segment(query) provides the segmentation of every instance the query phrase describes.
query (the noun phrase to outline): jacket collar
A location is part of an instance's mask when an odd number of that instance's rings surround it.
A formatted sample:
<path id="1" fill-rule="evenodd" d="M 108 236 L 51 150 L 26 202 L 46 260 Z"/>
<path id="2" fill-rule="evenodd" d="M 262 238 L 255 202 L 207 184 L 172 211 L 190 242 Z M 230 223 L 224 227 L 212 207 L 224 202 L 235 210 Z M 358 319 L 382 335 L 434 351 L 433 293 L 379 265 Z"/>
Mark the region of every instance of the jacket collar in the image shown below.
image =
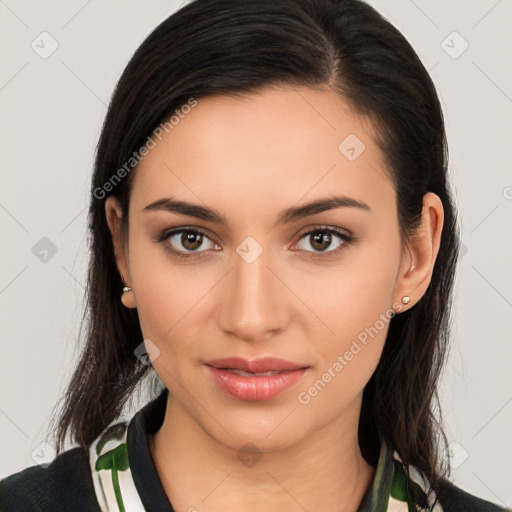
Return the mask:
<path id="1" fill-rule="evenodd" d="M 149 439 L 162 425 L 167 402 L 168 390 L 164 389 L 157 398 L 147 404 L 130 419 L 118 419 L 106 428 L 90 447 L 89 456 L 94 486 L 99 505 L 103 512 L 143 512 L 147 510 L 158 510 L 164 512 L 174 512 L 157 473 L 150 450 Z M 444 512 L 424 475 L 417 468 L 409 465 L 408 472 L 399 455 L 389 444 L 382 440 L 374 480 L 366 493 L 358 510 L 360 512 L 404 512 L 408 511 Z"/>

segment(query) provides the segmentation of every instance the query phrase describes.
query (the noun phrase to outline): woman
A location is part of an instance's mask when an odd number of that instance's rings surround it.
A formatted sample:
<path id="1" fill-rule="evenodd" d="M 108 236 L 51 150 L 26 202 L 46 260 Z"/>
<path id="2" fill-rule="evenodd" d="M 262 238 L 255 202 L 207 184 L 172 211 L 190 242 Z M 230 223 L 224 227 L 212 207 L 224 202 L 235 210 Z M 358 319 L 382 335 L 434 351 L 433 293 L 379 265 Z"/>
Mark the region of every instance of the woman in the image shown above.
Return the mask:
<path id="1" fill-rule="evenodd" d="M 68 389 L 57 432 L 59 455 L 47 468 L 31 467 L 0 482 L 1 510 L 231 511 L 276 510 L 368 511 L 407 510 L 456 511 L 505 510 L 453 486 L 443 460 L 447 442 L 436 415 L 437 383 L 447 346 L 451 295 L 459 243 L 455 212 L 447 182 L 447 154 L 442 111 L 431 79 L 405 38 L 373 9 L 358 0 L 194 1 L 168 18 L 143 42 L 124 71 L 113 96 L 99 142 L 91 191 L 90 224 L 92 239 L 88 292 L 87 343 Z M 120 417 L 124 405 L 145 377 L 153 375 L 155 398 L 130 420 Z M 63 451 L 66 435 L 80 446 Z"/>

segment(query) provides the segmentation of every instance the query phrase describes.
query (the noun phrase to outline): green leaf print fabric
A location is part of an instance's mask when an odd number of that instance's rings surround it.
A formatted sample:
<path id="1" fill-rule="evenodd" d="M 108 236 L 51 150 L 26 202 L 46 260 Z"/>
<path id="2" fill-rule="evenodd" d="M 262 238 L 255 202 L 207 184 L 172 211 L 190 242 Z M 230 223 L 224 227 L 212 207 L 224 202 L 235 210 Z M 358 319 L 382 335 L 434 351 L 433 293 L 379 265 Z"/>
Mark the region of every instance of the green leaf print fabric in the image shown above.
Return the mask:
<path id="1" fill-rule="evenodd" d="M 96 496 L 102 512 L 145 512 L 144 508 L 131 474 L 127 438 L 129 422 L 125 420 L 116 422 L 105 429 L 89 448 L 89 459 Z M 423 474 L 415 466 L 410 466 L 407 474 L 400 456 L 383 441 L 374 480 L 363 500 L 359 509 L 360 512 L 444 512 L 433 489 L 428 492 L 429 484 Z"/>

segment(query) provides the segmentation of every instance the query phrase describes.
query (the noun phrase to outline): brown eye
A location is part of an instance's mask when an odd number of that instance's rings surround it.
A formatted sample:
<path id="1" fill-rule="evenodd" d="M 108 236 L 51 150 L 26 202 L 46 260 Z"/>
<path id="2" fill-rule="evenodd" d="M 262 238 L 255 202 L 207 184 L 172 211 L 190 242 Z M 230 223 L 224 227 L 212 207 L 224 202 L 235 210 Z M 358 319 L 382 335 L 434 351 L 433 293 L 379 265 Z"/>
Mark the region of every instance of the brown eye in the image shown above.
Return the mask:
<path id="1" fill-rule="evenodd" d="M 166 250 L 173 255 L 184 258 L 189 257 L 200 256 L 211 249 L 215 250 L 218 246 L 203 232 L 195 229 L 183 229 L 164 232 L 157 237 L 156 241 L 163 243 Z"/>
<path id="2" fill-rule="evenodd" d="M 319 232 L 313 235 L 310 235 L 311 246 L 316 250 L 321 251 L 327 250 L 332 242 L 332 234 L 323 232 Z"/>
<path id="3" fill-rule="evenodd" d="M 199 233 L 195 232 L 182 232 L 180 242 L 185 249 L 189 250 L 194 251 L 200 247 L 203 241 L 203 235 Z"/>
<path id="4" fill-rule="evenodd" d="M 302 235 L 299 244 L 300 250 L 314 254 L 312 255 L 327 256 L 332 255 L 344 249 L 344 247 L 354 241 L 355 241 L 355 237 L 352 236 L 332 228 L 317 228 Z M 302 242 L 302 248 L 300 246 Z"/>

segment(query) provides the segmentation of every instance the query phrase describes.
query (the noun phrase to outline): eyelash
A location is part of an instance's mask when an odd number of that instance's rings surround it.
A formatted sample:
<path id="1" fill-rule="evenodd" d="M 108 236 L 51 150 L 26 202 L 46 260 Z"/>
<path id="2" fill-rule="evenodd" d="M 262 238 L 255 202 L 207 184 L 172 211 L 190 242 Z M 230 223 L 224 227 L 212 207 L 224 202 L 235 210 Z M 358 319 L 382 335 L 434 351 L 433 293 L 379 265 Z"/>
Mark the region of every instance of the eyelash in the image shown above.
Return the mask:
<path id="1" fill-rule="evenodd" d="M 164 243 L 164 249 L 172 255 L 181 259 L 187 259 L 201 257 L 203 253 L 208 251 L 183 252 L 173 249 L 170 245 L 165 243 L 170 238 L 178 234 L 188 233 L 192 233 L 200 235 L 212 241 L 206 232 L 196 228 L 181 228 L 174 230 L 164 231 L 155 238 L 155 242 Z M 354 243 L 357 239 L 357 237 L 345 233 L 335 228 L 329 228 L 319 227 L 302 234 L 299 238 L 299 241 L 313 234 L 323 233 L 332 234 L 340 238 L 342 242 L 339 247 L 330 251 L 318 252 L 314 252 L 308 257 L 330 257 L 335 255 L 344 250 L 346 246 Z M 310 254 L 313 251 L 302 251 Z"/>

